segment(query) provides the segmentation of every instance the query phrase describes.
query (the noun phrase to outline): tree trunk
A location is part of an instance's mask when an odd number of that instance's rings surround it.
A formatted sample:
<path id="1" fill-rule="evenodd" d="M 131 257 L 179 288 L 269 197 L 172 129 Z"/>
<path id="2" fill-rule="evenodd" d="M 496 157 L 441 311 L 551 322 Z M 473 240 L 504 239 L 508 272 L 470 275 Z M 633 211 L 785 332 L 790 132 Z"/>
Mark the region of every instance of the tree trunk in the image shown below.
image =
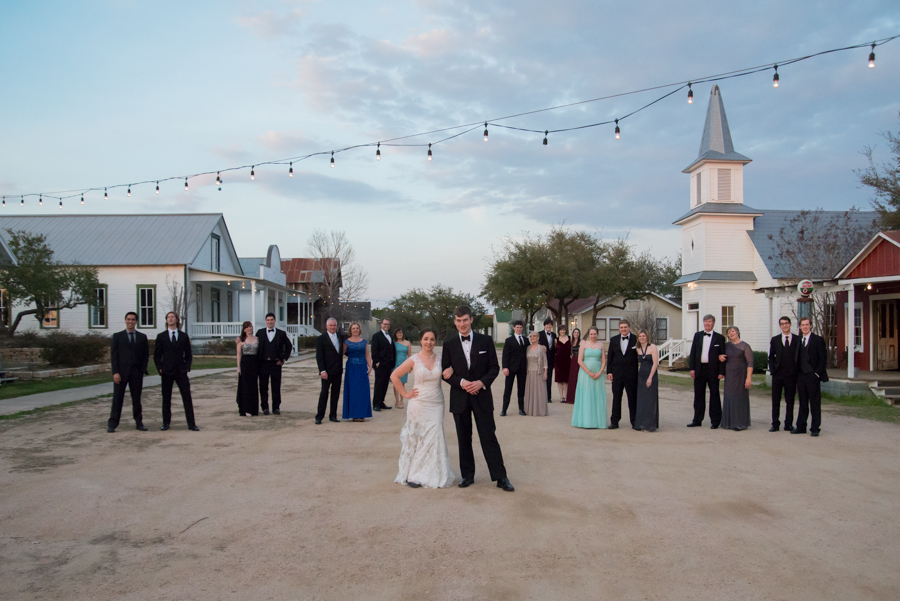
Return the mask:
<path id="1" fill-rule="evenodd" d="M 18 313 L 14 321 L 8 330 L 8 336 L 13 337 L 16 330 L 21 320 L 24 316 L 37 314 L 37 309 L 33 309 L 29 310 L 26 310 Z"/>

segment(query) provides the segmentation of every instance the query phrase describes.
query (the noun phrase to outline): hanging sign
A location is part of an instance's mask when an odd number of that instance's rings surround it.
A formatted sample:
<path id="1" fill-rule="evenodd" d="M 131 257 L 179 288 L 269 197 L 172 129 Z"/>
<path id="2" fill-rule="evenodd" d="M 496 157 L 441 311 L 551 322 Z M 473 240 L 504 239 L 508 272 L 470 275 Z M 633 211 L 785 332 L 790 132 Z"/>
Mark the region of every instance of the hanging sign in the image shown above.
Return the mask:
<path id="1" fill-rule="evenodd" d="M 814 289 L 814 286 L 812 281 L 808 279 L 804 279 L 799 282 L 797 288 L 800 294 L 804 297 L 809 297 L 812 293 Z"/>

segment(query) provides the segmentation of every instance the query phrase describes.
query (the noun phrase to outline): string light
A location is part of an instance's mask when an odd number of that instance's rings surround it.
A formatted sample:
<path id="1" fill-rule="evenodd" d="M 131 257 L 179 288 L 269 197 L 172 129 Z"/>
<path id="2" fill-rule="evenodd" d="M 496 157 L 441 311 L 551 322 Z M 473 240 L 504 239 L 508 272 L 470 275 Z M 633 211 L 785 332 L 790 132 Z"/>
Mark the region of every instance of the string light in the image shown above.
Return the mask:
<path id="1" fill-rule="evenodd" d="M 692 104 L 693 102 L 693 93 L 690 82 L 688 82 L 688 86 L 689 90 L 688 95 L 688 104 Z"/>
<path id="2" fill-rule="evenodd" d="M 331 153 L 330 165 L 332 169 L 333 168 L 335 167 L 334 152 L 333 150 Z"/>
<path id="3" fill-rule="evenodd" d="M 548 139 L 547 137 L 549 133 L 549 130 L 545 130 L 545 135 L 543 139 L 543 145 L 548 145 Z"/>
<path id="4" fill-rule="evenodd" d="M 108 195 L 107 190 L 108 189 L 104 188 L 104 200 L 108 200 Z"/>
<path id="5" fill-rule="evenodd" d="M 131 197 L 131 189 L 130 184 L 129 184 L 127 192 L 127 196 L 130 197 Z"/>
<path id="6" fill-rule="evenodd" d="M 618 124 L 618 119 L 615 119 L 616 126 L 615 129 L 615 137 L 617 140 L 620 139 L 620 128 Z"/>
<path id="7" fill-rule="evenodd" d="M 488 124 L 489 123 L 485 122 L 485 127 L 483 137 L 484 135 L 484 141 L 487 142 L 488 142 Z"/>
<path id="8" fill-rule="evenodd" d="M 59 209 L 62 210 L 63 206 L 62 199 L 60 199 L 59 205 Z"/>
<path id="9" fill-rule="evenodd" d="M 186 176 L 185 180 L 185 184 L 184 187 L 185 191 L 188 191 L 189 189 L 188 183 L 188 179 Z"/>
<path id="10" fill-rule="evenodd" d="M 875 56 L 874 49 L 876 45 L 873 41 L 873 43 L 870 50 L 872 50 L 869 56 L 869 63 L 868 65 L 870 69 L 875 67 Z"/>
<path id="11" fill-rule="evenodd" d="M 292 178 L 293 178 L 293 173 L 292 162 L 290 163 L 289 172 L 289 177 Z"/>
<path id="12" fill-rule="evenodd" d="M 84 205 L 84 196 L 82 193 L 81 198 L 81 205 Z"/>
<path id="13" fill-rule="evenodd" d="M 777 70 L 779 65 L 775 64 L 774 66 L 775 74 L 774 72 L 773 83 L 773 87 L 778 89 L 779 85 L 779 75 Z"/>
<path id="14" fill-rule="evenodd" d="M 5 197 L 6 196 L 2 197 L 2 206 L 5 207 L 6 205 L 5 201 Z"/>
<path id="15" fill-rule="evenodd" d="M 40 195 L 39 198 L 39 205 L 42 206 L 42 195 Z"/>
<path id="16" fill-rule="evenodd" d="M 380 142 L 377 143 L 376 154 L 376 160 L 379 161 L 381 160 L 380 146 Z"/>
<path id="17" fill-rule="evenodd" d="M 159 188 L 159 184 L 157 180 L 156 184 L 156 188 L 155 192 L 158 196 L 160 192 Z"/>
<path id="18" fill-rule="evenodd" d="M 432 152 L 431 148 L 432 144 L 430 142 L 428 145 L 429 148 L 428 149 L 427 157 L 430 162 L 432 159 Z"/>
<path id="19" fill-rule="evenodd" d="M 251 175 L 251 180 L 254 180 L 255 178 L 255 165 L 253 166 L 251 166 L 251 172 L 250 177 Z"/>
<path id="20" fill-rule="evenodd" d="M 220 176 L 220 172 L 217 172 L 216 182 L 217 188 L 220 192 L 222 188 L 222 181 Z"/>

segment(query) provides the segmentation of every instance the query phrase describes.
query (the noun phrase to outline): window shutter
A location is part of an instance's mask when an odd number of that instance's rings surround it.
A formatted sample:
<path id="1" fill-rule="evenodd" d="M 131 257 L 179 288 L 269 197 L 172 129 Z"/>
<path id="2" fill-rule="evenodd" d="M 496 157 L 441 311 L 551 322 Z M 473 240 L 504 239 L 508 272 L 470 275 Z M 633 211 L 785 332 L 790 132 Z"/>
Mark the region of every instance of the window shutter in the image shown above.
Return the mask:
<path id="1" fill-rule="evenodd" d="M 718 169 L 718 201 L 731 201 L 731 169 Z"/>

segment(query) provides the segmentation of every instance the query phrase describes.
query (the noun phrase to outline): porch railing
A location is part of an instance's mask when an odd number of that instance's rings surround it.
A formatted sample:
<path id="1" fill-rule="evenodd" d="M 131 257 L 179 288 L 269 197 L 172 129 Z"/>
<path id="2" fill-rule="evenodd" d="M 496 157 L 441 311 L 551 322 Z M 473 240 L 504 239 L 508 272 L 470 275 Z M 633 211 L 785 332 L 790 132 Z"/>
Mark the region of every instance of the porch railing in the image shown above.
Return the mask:
<path id="1" fill-rule="evenodd" d="M 286 326 L 286 330 L 289 334 L 293 334 L 297 336 L 316 336 L 320 333 L 311 326 L 303 324 L 290 324 Z"/>
<path id="2" fill-rule="evenodd" d="M 198 322 L 189 324 L 189 335 L 193 338 L 235 338 L 240 336 L 242 322 Z"/>
<path id="3" fill-rule="evenodd" d="M 690 351 L 690 340 L 680 339 L 671 339 L 658 346 L 659 358 L 660 363 L 667 359 L 670 368 L 676 360 L 687 355 Z"/>

